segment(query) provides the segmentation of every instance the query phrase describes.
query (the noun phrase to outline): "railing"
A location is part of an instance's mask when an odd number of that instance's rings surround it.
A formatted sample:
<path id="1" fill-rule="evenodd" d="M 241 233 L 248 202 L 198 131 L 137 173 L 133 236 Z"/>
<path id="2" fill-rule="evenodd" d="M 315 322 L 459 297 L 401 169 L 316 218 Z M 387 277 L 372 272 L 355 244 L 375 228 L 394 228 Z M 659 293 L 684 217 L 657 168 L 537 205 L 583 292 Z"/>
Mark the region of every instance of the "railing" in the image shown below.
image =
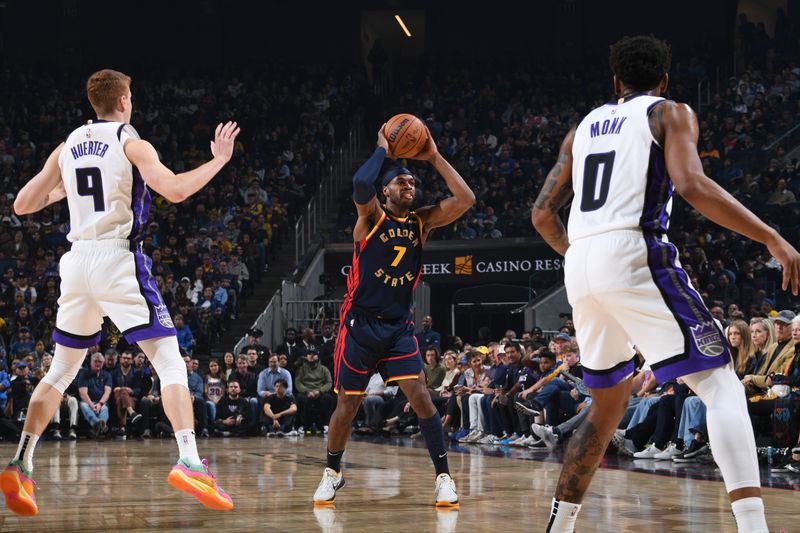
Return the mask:
<path id="1" fill-rule="evenodd" d="M 284 315 L 287 321 L 287 327 L 293 327 L 298 330 L 302 328 L 311 327 L 316 331 L 320 331 L 323 321 L 337 328 L 340 318 L 340 309 L 342 304 L 342 300 L 303 300 L 284 302 Z"/>
<path id="2" fill-rule="evenodd" d="M 791 138 L 793 140 L 800 131 L 800 122 L 784 133 L 774 141 L 763 149 L 769 153 L 786 140 Z"/>
<path id="3" fill-rule="evenodd" d="M 338 208 L 335 201 L 341 189 L 344 180 L 348 179 L 359 148 L 361 139 L 360 120 L 357 120 L 355 126 L 348 132 L 346 140 L 338 150 L 333 162 L 329 168 L 329 176 L 321 181 L 314 196 L 306 207 L 306 212 L 299 217 L 295 225 L 295 265 L 300 264 L 301 260 L 309 249 L 316 236 L 318 238 L 322 221 L 326 219 L 331 210 Z"/>
<path id="4" fill-rule="evenodd" d="M 267 305 L 260 315 L 255 320 L 252 327 L 259 329 L 264 333 L 260 343 L 266 346 L 273 347 L 283 340 L 283 330 L 281 310 L 281 290 L 277 289 Z M 235 355 L 240 353 L 247 341 L 247 336 L 245 335 L 238 341 L 233 350 Z"/>
<path id="5" fill-rule="evenodd" d="M 698 81 L 697 88 L 697 112 L 699 116 L 701 114 L 704 106 L 709 106 L 711 101 L 711 80 L 707 76 Z"/>

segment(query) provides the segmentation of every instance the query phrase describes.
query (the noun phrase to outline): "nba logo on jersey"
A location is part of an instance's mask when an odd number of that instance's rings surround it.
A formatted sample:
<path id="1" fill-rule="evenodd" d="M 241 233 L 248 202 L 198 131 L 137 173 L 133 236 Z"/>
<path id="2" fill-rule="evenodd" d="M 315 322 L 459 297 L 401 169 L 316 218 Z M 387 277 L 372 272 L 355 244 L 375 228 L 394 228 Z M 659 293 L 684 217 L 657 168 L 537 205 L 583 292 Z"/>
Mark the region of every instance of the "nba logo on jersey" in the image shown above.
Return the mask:
<path id="1" fill-rule="evenodd" d="M 167 307 L 165 304 L 155 306 L 156 315 L 158 320 L 161 325 L 165 327 L 170 328 L 174 327 L 174 325 Z"/>
<path id="2" fill-rule="evenodd" d="M 695 326 L 691 326 L 691 331 L 695 344 L 700 352 L 704 355 L 711 357 L 715 357 L 721 355 L 724 351 L 722 340 L 718 330 L 712 322 L 703 322 Z"/>

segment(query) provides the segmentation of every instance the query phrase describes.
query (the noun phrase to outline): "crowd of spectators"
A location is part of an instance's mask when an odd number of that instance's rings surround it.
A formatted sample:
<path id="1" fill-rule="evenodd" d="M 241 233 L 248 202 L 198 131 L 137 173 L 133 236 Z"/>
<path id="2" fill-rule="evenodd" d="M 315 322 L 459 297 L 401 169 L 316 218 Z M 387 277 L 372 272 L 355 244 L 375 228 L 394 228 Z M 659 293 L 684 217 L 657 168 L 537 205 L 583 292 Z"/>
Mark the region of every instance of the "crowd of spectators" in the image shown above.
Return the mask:
<path id="1" fill-rule="evenodd" d="M 208 146 L 217 122 L 234 119 L 243 127 L 231 162 L 210 185 L 181 204 L 173 205 L 155 193 L 149 222 L 143 241 L 144 251 L 152 257 L 152 272 L 177 327 L 180 345 L 188 353 L 208 353 L 239 312 L 239 307 L 281 247 L 320 179 L 327 174 L 335 148 L 359 110 L 364 84 L 359 73 L 325 68 L 269 66 L 210 78 L 199 72 L 133 72 L 134 128 L 157 148 L 162 161 L 175 172 L 187 170 L 210 158 Z M 58 259 L 68 250 L 68 209 L 62 201 L 33 216 L 17 217 L 12 210 L 14 195 L 42 166 L 49 153 L 75 128 L 93 117 L 84 93 L 85 73 L 6 69 L 0 72 L 0 236 L 0 360 L 5 368 L 32 353 L 38 369 L 43 353 L 52 353 L 52 334 L 59 295 Z M 102 348 L 124 349 L 129 347 L 111 322 L 104 325 Z"/>

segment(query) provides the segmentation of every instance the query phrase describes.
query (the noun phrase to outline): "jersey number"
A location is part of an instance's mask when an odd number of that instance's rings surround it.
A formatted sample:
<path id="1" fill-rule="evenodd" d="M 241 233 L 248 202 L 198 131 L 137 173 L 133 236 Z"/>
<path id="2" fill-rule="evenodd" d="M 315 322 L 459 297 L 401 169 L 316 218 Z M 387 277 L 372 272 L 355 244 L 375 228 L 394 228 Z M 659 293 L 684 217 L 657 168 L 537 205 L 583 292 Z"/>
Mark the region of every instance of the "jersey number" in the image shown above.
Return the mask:
<path id="1" fill-rule="evenodd" d="M 584 165 L 583 187 L 581 204 L 580 209 L 584 212 L 594 211 L 600 208 L 606 203 L 608 196 L 610 183 L 615 155 L 615 151 L 605 153 L 593 154 L 586 157 Z M 600 182 L 598 188 L 598 178 Z"/>
<path id="2" fill-rule="evenodd" d="M 76 168 L 77 193 L 82 196 L 91 196 L 93 199 L 95 212 L 101 212 L 105 210 L 101 171 L 96 167 L 90 167 L 86 168 Z"/>
<path id="3" fill-rule="evenodd" d="M 397 252 L 397 256 L 391 264 L 392 267 L 397 267 L 400 262 L 403 256 L 405 255 L 407 248 L 402 246 L 394 246 L 393 249 Z"/>

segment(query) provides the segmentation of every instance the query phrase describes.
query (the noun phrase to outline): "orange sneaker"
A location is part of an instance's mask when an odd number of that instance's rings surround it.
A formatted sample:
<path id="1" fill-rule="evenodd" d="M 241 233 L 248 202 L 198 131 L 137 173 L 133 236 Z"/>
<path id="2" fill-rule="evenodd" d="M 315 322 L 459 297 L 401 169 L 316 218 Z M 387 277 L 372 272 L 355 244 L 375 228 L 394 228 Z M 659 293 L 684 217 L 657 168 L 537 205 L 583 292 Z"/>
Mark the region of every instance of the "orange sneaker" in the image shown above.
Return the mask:
<path id="1" fill-rule="evenodd" d="M 193 496 L 206 507 L 215 510 L 232 510 L 234 505 L 231 497 L 219 487 L 213 474 L 209 469 L 207 460 L 203 459 L 201 465 L 193 465 L 181 458 L 170 472 L 167 479 L 172 486 Z"/>
<path id="2" fill-rule="evenodd" d="M 31 516 L 38 514 L 38 506 L 35 498 L 34 489 L 36 485 L 35 481 L 31 477 L 31 472 L 26 470 L 22 462 L 17 460 L 12 460 L 0 475 L 0 488 L 4 494 L 7 508 L 18 515 Z"/>

